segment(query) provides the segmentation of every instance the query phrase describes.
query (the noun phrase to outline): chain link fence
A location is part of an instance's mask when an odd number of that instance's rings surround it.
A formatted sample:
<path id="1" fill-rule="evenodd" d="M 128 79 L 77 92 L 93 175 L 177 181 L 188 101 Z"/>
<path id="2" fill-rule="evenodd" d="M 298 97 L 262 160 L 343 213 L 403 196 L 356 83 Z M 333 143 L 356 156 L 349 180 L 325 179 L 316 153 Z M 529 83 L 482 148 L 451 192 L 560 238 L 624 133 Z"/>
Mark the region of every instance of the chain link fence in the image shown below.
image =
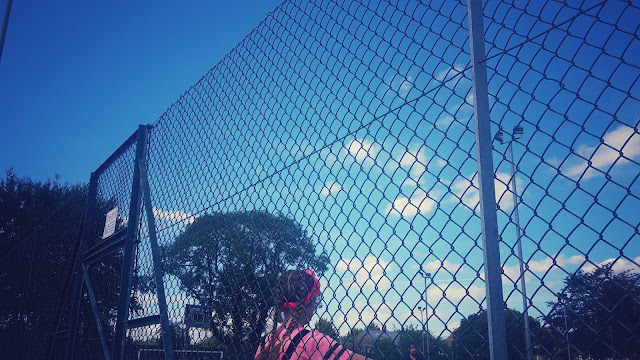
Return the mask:
<path id="1" fill-rule="evenodd" d="M 79 188 L 70 191 L 66 200 L 29 235 L 0 259 L 0 326 L 0 359 L 41 359 L 49 357 L 47 350 L 51 345 L 58 319 L 65 314 L 62 301 L 69 288 L 69 280 L 79 240 L 79 233 L 86 202 L 86 189 Z"/>
<path id="2" fill-rule="evenodd" d="M 400 359 L 407 356 L 411 342 L 426 359 L 490 359 L 490 346 L 504 345 L 508 359 L 632 359 L 640 357 L 640 188 L 640 135 L 638 131 L 640 108 L 640 4 L 634 1 L 484 1 L 485 57 L 475 66 L 486 66 L 488 80 L 479 96 L 488 97 L 493 141 L 493 157 L 501 276 L 505 338 L 490 339 L 488 325 L 500 317 L 487 304 L 482 212 L 494 212 L 494 207 L 481 209 L 474 116 L 474 97 L 467 3 L 452 0 L 379 2 L 286 0 L 154 123 L 140 129 L 93 174 L 84 226 L 76 220 L 41 227 L 0 263 L 6 296 L 2 308 L 3 358 L 50 358 L 167 359 L 253 359 L 262 338 L 274 327 L 274 286 L 286 268 L 314 269 L 322 282 L 322 298 L 310 326 L 370 359 Z M 50 253 L 37 238 L 44 232 L 82 234 L 67 296 L 62 293 L 63 276 L 40 273 L 39 266 L 54 262 L 62 269 L 71 267 L 70 253 Z M 24 309 L 41 308 L 44 290 L 61 304 L 58 322 L 31 335 Z M 42 351 L 32 346 L 35 336 L 50 346 Z"/>

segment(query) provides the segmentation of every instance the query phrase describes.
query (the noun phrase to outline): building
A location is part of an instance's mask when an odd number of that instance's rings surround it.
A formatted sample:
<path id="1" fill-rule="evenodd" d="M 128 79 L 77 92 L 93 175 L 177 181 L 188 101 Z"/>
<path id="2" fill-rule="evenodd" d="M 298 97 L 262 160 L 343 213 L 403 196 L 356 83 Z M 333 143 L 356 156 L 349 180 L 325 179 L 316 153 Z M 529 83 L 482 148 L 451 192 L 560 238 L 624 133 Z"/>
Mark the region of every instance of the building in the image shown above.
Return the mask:
<path id="1" fill-rule="evenodd" d="M 352 346 L 353 350 L 361 353 L 365 354 L 373 348 L 375 344 L 378 340 L 386 338 L 391 340 L 394 345 L 399 345 L 400 336 L 399 338 L 400 331 L 376 330 L 371 330 L 367 329 L 358 334 L 353 341 L 353 344 L 345 344 L 348 346 Z"/>

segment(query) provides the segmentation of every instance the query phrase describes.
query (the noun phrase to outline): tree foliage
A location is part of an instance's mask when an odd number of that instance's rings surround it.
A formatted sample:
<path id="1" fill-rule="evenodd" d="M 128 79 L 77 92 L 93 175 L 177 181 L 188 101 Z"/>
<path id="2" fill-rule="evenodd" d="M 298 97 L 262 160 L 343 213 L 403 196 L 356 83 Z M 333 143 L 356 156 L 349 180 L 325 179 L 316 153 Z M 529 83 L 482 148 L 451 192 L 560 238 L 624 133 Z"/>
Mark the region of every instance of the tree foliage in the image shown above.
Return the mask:
<path id="1" fill-rule="evenodd" d="M 249 351 L 255 352 L 255 348 L 264 329 L 269 311 L 276 304 L 272 292 L 279 276 L 288 268 L 310 268 L 321 274 L 326 270 L 328 259 L 325 253 L 316 254 L 314 241 L 297 222 L 282 215 L 274 215 L 261 210 L 229 213 L 217 213 L 197 218 L 173 243 L 163 248 L 166 273 L 179 277 L 181 290 L 204 306 L 210 309 L 212 316 L 210 330 L 219 341 L 226 344 L 246 345 Z"/>
<path id="2" fill-rule="evenodd" d="M 448 345 L 440 338 L 435 337 L 429 332 L 423 331 L 420 327 L 413 325 L 405 326 L 400 333 L 397 343 L 398 352 L 402 354 L 402 359 L 406 359 L 409 355 L 409 345 L 413 344 L 418 349 L 420 358 L 425 358 L 428 352 L 430 359 L 445 359 L 448 351 Z"/>
<path id="3" fill-rule="evenodd" d="M 322 318 L 321 318 L 316 321 L 316 322 L 314 326 L 315 330 L 316 330 L 334 339 L 339 339 L 339 336 L 338 331 L 334 324 L 330 321 L 326 319 Z"/>
<path id="4" fill-rule="evenodd" d="M 78 185 L 71 185 L 67 183 L 60 183 L 58 176 L 55 181 L 48 180 L 44 182 L 35 181 L 27 177 L 19 177 L 10 169 L 6 171 L 5 178 L 0 179 L 0 256 L 7 253 L 18 242 L 32 232 L 36 225 L 40 224 L 43 220 L 69 200 L 73 200 L 78 197 L 85 198 L 84 186 Z"/>
<path id="5" fill-rule="evenodd" d="M 569 276 L 564 280 L 565 286 L 562 293 L 566 296 L 548 304 L 553 307 L 548 320 L 558 337 L 564 339 L 567 335 L 565 328 L 565 314 L 568 327 L 568 336 L 572 350 L 572 357 L 613 358 L 640 358 L 640 274 L 627 271 L 614 273 L 611 265 L 599 268 L 591 272 L 578 272 Z M 566 346 L 558 348 L 566 357 Z"/>
<path id="6" fill-rule="evenodd" d="M 453 340 L 451 352 L 460 360 L 469 359 L 490 359 L 489 348 L 488 323 L 487 312 L 484 310 L 479 312 L 461 320 L 460 325 L 457 329 L 453 331 Z M 517 310 L 509 309 L 505 309 L 505 322 L 507 338 L 507 343 L 508 359 L 515 359 L 525 358 L 526 351 L 524 338 L 525 332 L 523 314 Z M 553 349 L 555 345 L 552 335 L 549 330 L 542 327 L 540 322 L 529 316 L 529 325 L 534 349 L 530 349 L 536 354 L 538 348 L 547 349 Z"/>

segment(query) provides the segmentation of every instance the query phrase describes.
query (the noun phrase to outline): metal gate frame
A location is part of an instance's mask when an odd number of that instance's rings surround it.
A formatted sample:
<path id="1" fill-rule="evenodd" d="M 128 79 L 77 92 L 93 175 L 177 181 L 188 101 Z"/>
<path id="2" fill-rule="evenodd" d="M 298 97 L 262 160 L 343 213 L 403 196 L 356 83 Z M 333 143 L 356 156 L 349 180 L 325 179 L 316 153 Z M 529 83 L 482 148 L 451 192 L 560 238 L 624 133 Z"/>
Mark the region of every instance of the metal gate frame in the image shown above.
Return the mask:
<path id="1" fill-rule="evenodd" d="M 95 171 L 91 175 L 85 213 L 78 248 L 63 296 L 58 306 L 57 317 L 58 321 L 55 333 L 49 344 L 49 354 L 52 359 L 56 340 L 64 340 L 64 359 L 74 358 L 81 302 L 86 289 L 99 337 L 105 360 L 124 359 L 126 332 L 130 329 L 157 324 L 161 325 L 165 359 L 173 360 L 173 347 L 160 256 L 146 165 L 147 149 L 150 125 L 140 125 L 138 129 Z M 136 153 L 131 193 L 127 227 L 115 233 L 108 239 L 88 249 L 92 234 L 95 216 L 98 178 L 120 155 L 135 143 Z M 154 272 L 160 314 L 129 320 L 129 313 L 133 268 L 139 234 L 141 204 L 143 199 L 149 230 L 149 236 L 152 252 Z M 120 288 L 113 345 L 110 350 L 99 314 L 91 280 L 88 270 L 92 263 L 112 254 L 119 249 L 124 249 L 122 273 L 120 279 Z M 71 312 L 68 327 L 62 325 L 62 312 L 66 300 L 71 300 Z M 73 280 L 73 288 L 68 286 Z"/>

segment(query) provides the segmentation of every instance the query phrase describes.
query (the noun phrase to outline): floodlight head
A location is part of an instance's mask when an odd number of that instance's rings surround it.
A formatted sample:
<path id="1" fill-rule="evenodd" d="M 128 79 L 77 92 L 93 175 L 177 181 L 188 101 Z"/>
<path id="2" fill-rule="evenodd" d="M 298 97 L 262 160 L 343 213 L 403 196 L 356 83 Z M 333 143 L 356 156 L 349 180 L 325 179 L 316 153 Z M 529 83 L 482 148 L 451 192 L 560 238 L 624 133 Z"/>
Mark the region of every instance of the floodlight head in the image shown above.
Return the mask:
<path id="1" fill-rule="evenodd" d="M 494 141 L 497 141 L 501 143 L 502 145 L 504 138 L 504 133 L 502 131 L 498 131 L 495 135 L 494 137 Z"/>
<path id="2" fill-rule="evenodd" d="M 514 138 L 515 137 L 519 137 L 523 135 L 523 128 L 520 126 L 514 126 L 513 131 Z"/>

